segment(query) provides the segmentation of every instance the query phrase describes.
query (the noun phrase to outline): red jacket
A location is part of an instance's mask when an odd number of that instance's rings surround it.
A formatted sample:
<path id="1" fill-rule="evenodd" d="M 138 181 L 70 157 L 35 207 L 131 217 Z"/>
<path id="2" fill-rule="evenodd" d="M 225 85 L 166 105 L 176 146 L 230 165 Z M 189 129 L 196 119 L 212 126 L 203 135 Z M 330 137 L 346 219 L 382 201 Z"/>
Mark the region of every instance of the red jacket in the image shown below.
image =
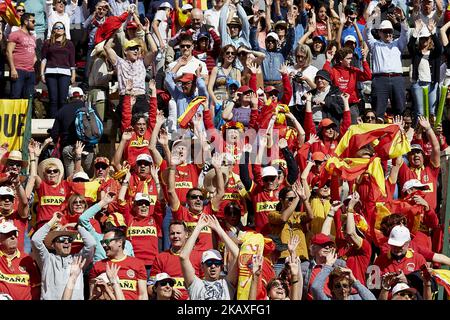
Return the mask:
<path id="1" fill-rule="evenodd" d="M 372 74 L 369 65 L 367 61 L 363 61 L 363 71 L 358 68 L 354 67 L 344 67 L 340 65 L 331 66 L 329 61 L 326 61 L 322 69 L 329 72 L 331 77 L 332 82 L 335 86 L 339 87 L 340 91 L 350 94 L 349 100 L 349 104 L 358 103 L 360 100 L 357 89 L 357 82 L 371 80 Z"/>

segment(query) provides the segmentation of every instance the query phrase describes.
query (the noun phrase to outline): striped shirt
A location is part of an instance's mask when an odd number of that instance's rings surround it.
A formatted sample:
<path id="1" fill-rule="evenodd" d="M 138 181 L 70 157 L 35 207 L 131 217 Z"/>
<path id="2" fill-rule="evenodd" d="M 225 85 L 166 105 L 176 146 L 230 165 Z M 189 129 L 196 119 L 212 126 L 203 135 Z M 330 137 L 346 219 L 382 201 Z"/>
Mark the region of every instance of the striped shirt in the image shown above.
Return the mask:
<path id="1" fill-rule="evenodd" d="M 139 59 L 134 62 L 117 57 L 117 61 L 114 67 L 117 69 L 117 73 L 119 88 L 119 94 L 122 95 L 128 94 L 141 95 L 145 94 L 145 84 L 146 70 L 143 59 Z"/>

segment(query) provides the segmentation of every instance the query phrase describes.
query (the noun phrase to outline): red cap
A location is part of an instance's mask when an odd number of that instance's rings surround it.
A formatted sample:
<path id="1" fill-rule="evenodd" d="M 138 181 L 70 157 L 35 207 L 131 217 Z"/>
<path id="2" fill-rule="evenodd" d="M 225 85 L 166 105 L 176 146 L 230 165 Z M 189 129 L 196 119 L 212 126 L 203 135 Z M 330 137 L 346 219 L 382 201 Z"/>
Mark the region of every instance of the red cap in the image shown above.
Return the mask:
<path id="1" fill-rule="evenodd" d="M 195 74 L 189 73 L 185 73 L 176 81 L 183 82 L 187 82 L 192 81 L 196 78 Z"/>
<path id="2" fill-rule="evenodd" d="M 323 152 L 317 151 L 312 154 L 312 160 L 315 161 L 324 161 L 325 159 L 325 154 Z"/>
<path id="3" fill-rule="evenodd" d="M 311 244 L 322 245 L 329 243 L 333 243 L 334 245 L 334 241 L 329 236 L 322 233 L 317 233 L 319 234 L 315 234 L 311 239 Z"/>
<path id="4" fill-rule="evenodd" d="M 279 91 L 276 87 L 272 86 L 267 86 L 264 90 L 265 93 L 268 93 L 274 91 L 280 92 Z"/>
<path id="5" fill-rule="evenodd" d="M 324 128 L 328 127 L 332 125 L 333 125 L 337 126 L 336 125 L 331 119 L 327 118 L 320 120 L 319 126 L 320 128 Z"/>
<path id="6" fill-rule="evenodd" d="M 127 27 L 125 28 L 130 29 L 137 29 L 138 27 L 138 26 L 134 20 L 130 20 L 127 24 Z"/>
<path id="7" fill-rule="evenodd" d="M 242 93 L 248 92 L 249 91 L 254 92 L 249 86 L 245 85 L 243 86 L 241 86 L 237 91 L 237 92 Z"/>

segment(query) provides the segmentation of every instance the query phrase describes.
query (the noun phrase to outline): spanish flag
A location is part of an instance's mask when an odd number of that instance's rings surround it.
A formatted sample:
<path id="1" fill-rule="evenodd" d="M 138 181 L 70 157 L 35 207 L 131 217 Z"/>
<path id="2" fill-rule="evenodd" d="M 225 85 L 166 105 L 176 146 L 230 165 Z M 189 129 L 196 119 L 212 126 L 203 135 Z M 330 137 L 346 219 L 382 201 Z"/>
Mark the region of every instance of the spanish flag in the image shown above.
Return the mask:
<path id="1" fill-rule="evenodd" d="M 378 157 L 385 159 L 388 158 L 395 158 L 410 151 L 410 144 L 404 132 L 402 132 L 399 126 L 395 124 L 370 124 L 364 123 L 362 124 L 354 125 L 350 126 L 348 130 L 341 139 L 335 150 L 336 155 L 342 158 L 346 158 L 355 156 L 356 152 L 364 146 L 372 142 L 372 144 Z"/>
<path id="2" fill-rule="evenodd" d="M 448 297 L 450 297 L 450 270 L 442 269 L 433 269 L 433 271 L 431 273 L 434 277 L 436 281 L 439 285 L 443 286 L 446 292 Z"/>
<path id="3" fill-rule="evenodd" d="M 383 195 L 386 196 L 385 179 L 383 169 L 381 165 L 381 159 L 378 157 L 373 157 L 369 159 L 361 158 L 350 158 L 340 159 L 336 157 L 331 157 L 326 162 L 323 173 L 320 178 L 321 184 L 322 186 L 331 174 L 337 175 L 350 182 L 355 180 L 364 173 L 368 173 Z"/>
<path id="4" fill-rule="evenodd" d="M 2 1 L 0 0 L 0 16 L 11 26 L 20 26 L 20 18 L 17 13 L 14 6 L 11 1 L 12 0 L 4 0 Z"/>
<path id="5" fill-rule="evenodd" d="M 197 111 L 201 104 L 207 103 L 206 102 L 206 97 L 204 96 L 199 96 L 192 100 L 188 105 L 186 109 L 182 115 L 178 118 L 178 123 L 180 127 L 184 129 L 187 128 L 189 123 L 197 112 Z"/>
<path id="6" fill-rule="evenodd" d="M 72 191 L 76 194 L 83 195 L 86 199 L 88 202 L 93 203 L 97 202 L 97 200 L 98 190 L 100 186 L 100 182 L 97 180 L 93 180 L 95 181 L 83 182 L 72 182 L 71 187 Z"/>

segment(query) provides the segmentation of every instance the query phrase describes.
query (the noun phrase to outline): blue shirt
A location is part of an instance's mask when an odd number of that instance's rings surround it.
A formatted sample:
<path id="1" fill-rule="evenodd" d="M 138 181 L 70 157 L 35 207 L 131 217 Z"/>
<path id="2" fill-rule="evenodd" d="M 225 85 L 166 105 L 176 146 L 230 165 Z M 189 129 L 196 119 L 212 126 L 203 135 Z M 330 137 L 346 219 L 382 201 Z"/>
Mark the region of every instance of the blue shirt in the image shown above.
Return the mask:
<path id="1" fill-rule="evenodd" d="M 242 29 L 239 37 L 235 38 L 231 38 L 228 32 L 227 27 L 227 18 L 229 11 L 229 4 L 225 4 L 222 8 L 220 12 L 219 25 L 219 29 L 220 35 L 222 40 L 221 45 L 223 47 L 231 43 L 236 49 L 243 45 L 250 47 L 249 38 L 250 28 L 250 24 L 249 24 L 247 15 L 244 10 L 240 4 L 237 5 L 237 14 L 241 21 L 242 25 Z"/>
<path id="2" fill-rule="evenodd" d="M 24 0 L 26 13 L 27 12 L 34 13 L 36 22 L 35 25 L 35 30 L 36 34 L 45 34 L 45 32 L 47 28 L 47 24 L 45 10 L 45 0 Z"/>

